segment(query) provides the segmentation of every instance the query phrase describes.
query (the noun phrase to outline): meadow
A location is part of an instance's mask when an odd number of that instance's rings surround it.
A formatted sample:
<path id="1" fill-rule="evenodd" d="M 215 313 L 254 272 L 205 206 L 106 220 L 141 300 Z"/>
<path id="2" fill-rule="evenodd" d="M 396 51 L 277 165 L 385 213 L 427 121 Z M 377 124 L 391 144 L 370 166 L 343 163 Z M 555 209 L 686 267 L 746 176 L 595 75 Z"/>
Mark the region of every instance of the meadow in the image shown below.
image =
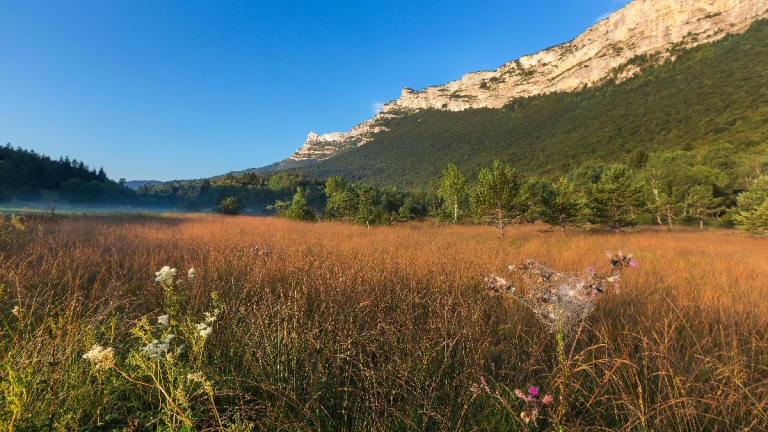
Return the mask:
<path id="1" fill-rule="evenodd" d="M 417 223 L 371 228 L 335 223 L 306 223 L 270 218 L 199 215 L 50 218 L 32 217 L 14 225 L 5 220 L 0 239 L 0 426 L 9 431 L 151 430 L 302 431 L 465 431 L 585 430 L 654 431 L 768 431 L 768 241 L 727 230 L 623 233 L 543 232 L 544 225 L 511 227 L 502 239 L 494 228 Z M 556 354 L 556 340 L 526 307 L 506 297 L 489 295 L 483 278 L 494 273 L 520 284 L 506 267 L 528 258 L 564 272 L 606 267 L 605 250 L 632 252 L 640 265 L 623 273 L 620 287 L 604 293 L 579 333 L 566 340 L 566 377 Z M 541 409 L 537 421 L 527 423 L 520 417 L 527 403 L 514 393 L 534 386 L 555 400 Z"/>

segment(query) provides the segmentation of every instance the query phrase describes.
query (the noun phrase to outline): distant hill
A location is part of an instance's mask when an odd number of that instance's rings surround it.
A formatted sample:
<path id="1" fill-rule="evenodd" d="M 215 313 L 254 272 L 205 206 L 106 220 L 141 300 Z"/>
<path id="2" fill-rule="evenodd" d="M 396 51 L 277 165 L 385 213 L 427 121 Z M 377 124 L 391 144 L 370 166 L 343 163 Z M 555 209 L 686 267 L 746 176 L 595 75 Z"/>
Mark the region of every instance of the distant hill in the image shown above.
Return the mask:
<path id="1" fill-rule="evenodd" d="M 20 200 L 25 201 L 35 201 L 41 199 L 43 191 L 50 191 L 61 199 L 77 203 L 129 202 L 135 197 L 134 192 L 120 184 L 109 179 L 103 169 L 91 168 L 82 161 L 63 156 L 56 160 L 31 150 L 12 147 L 10 143 L 0 149 L 0 201 Z"/>
<path id="2" fill-rule="evenodd" d="M 473 174 L 496 159 L 509 163 L 525 174 L 544 174 L 565 172 L 587 161 L 623 162 L 632 151 L 661 152 L 687 149 L 710 161 L 727 155 L 728 160 L 721 169 L 728 172 L 735 183 L 748 170 L 754 171 L 753 161 L 768 154 L 768 20 L 759 20 L 747 32 L 685 50 L 675 50 L 672 57 L 659 66 L 651 55 L 633 58 L 629 65 L 640 67 L 644 72 L 620 83 L 615 80 L 581 90 L 514 99 L 501 108 L 472 109 L 456 112 L 428 109 L 384 120 L 382 124 L 386 130 L 373 134 L 370 142 L 338 153 L 327 159 L 287 171 L 318 178 L 337 176 L 376 184 L 418 188 L 436 181 L 448 163 L 456 163 L 465 174 Z"/>
<path id="3" fill-rule="evenodd" d="M 131 189 L 136 190 L 140 187 L 145 185 L 149 186 L 153 186 L 158 185 L 163 183 L 162 181 L 150 180 L 132 180 L 124 183 L 125 186 Z"/>

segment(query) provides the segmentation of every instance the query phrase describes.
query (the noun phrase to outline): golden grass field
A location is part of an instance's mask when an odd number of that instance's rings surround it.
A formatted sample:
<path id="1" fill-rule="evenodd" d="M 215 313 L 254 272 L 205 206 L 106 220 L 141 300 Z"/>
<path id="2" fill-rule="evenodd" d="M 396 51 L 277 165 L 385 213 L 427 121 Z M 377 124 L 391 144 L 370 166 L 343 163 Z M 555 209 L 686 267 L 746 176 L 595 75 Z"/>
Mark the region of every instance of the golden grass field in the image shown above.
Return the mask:
<path id="1" fill-rule="evenodd" d="M 768 241 L 723 230 L 612 234 L 541 232 L 542 226 L 512 227 L 502 239 L 493 228 L 420 223 L 370 228 L 334 223 L 298 223 L 274 218 L 171 215 L 160 217 L 110 217 L 39 219 L 28 222 L 24 239 L 0 243 L 2 312 L 0 420 L 7 430 L 73 430 L 456 431 L 575 430 L 661 431 L 768 431 Z M 622 289 L 605 293 L 574 343 L 567 341 L 570 373 L 562 423 L 553 424 L 553 407 L 544 408 L 536 425 L 521 422 L 523 403 L 513 392 L 534 385 L 557 397 L 555 342 L 529 310 L 514 301 L 485 293 L 483 278 L 493 273 L 508 277 L 507 265 L 531 258 L 558 270 L 577 271 L 589 266 L 606 267 L 605 250 L 632 252 L 640 265 L 623 273 Z M 155 272 L 165 265 L 178 268 L 180 276 L 193 266 L 198 273 L 181 306 L 181 316 L 198 321 L 212 308 L 211 292 L 218 292 L 222 310 L 205 344 L 176 359 L 175 373 L 159 363 L 147 367 L 137 350 L 145 343 L 133 330 L 144 316 L 151 322 L 165 310 L 163 288 L 154 282 Z M 158 374 L 177 411 L 157 388 L 131 382 L 113 369 L 96 369 L 82 356 L 96 343 L 114 349 L 114 365 L 140 384 Z M 208 387 L 197 388 L 178 377 L 200 371 Z M 483 376 L 489 391 L 471 391 Z M 254 247 L 270 247 L 270 255 L 261 257 Z"/>

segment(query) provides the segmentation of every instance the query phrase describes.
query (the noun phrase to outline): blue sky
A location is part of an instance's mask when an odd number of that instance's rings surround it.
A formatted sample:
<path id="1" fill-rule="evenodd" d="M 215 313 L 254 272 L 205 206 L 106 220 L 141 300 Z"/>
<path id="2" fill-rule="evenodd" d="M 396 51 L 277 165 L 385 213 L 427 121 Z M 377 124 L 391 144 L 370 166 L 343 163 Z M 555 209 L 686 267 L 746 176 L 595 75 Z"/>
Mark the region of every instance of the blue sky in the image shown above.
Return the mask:
<path id="1" fill-rule="evenodd" d="M 285 158 L 302 145 L 310 130 L 320 133 L 342 131 L 372 116 L 376 105 L 397 98 L 403 86 L 419 89 L 457 79 L 469 72 L 496 68 L 513 59 L 572 39 L 609 13 L 623 7 L 626 1 L 608 0 L 555 1 L 479 0 L 284 1 L 138 0 L 0 0 L 0 145 L 7 142 L 52 156 L 70 155 L 95 167 L 103 166 L 111 178 L 170 180 L 205 177 L 268 164 Z"/>

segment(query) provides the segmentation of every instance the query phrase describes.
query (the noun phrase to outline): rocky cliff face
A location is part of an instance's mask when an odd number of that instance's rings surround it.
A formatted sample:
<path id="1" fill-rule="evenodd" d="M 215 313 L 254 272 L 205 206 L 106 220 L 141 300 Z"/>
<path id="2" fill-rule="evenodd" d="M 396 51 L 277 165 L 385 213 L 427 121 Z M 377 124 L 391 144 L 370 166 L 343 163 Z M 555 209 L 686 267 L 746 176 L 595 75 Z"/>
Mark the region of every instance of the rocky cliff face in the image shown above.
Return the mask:
<path id="1" fill-rule="evenodd" d="M 404 115 L 409 111 L 427 109 L 458 111 L 475 108 L 499 108 L 515 98 L 561 91 L 570 91 L 614 79 L 620 82 L 642 71 L 637 63 L 630 61 L 644 55 L 645 62 L 659 63 L 674 55 L 675 49 L 690 47 L 719 39 L 730 33 L 743 33 L 756 19 L 768 17 L 768 0 L 636 0 L 600 22 L 572 41 L 507 63 L 496 70 L 471 73 L 446 85 L 429 87 L 419 92 L 405 87 L 399 99 L 385 104 L 383 110 L 372 119 L 357 125 L 348 132 L 319 135 L 311 133 L 303 147 L 285 162 L 306 162 L 326 159 L 339 151 L 364 144 L 371 140 L 371 135 L 382 130 L 381 119 Z"/>

